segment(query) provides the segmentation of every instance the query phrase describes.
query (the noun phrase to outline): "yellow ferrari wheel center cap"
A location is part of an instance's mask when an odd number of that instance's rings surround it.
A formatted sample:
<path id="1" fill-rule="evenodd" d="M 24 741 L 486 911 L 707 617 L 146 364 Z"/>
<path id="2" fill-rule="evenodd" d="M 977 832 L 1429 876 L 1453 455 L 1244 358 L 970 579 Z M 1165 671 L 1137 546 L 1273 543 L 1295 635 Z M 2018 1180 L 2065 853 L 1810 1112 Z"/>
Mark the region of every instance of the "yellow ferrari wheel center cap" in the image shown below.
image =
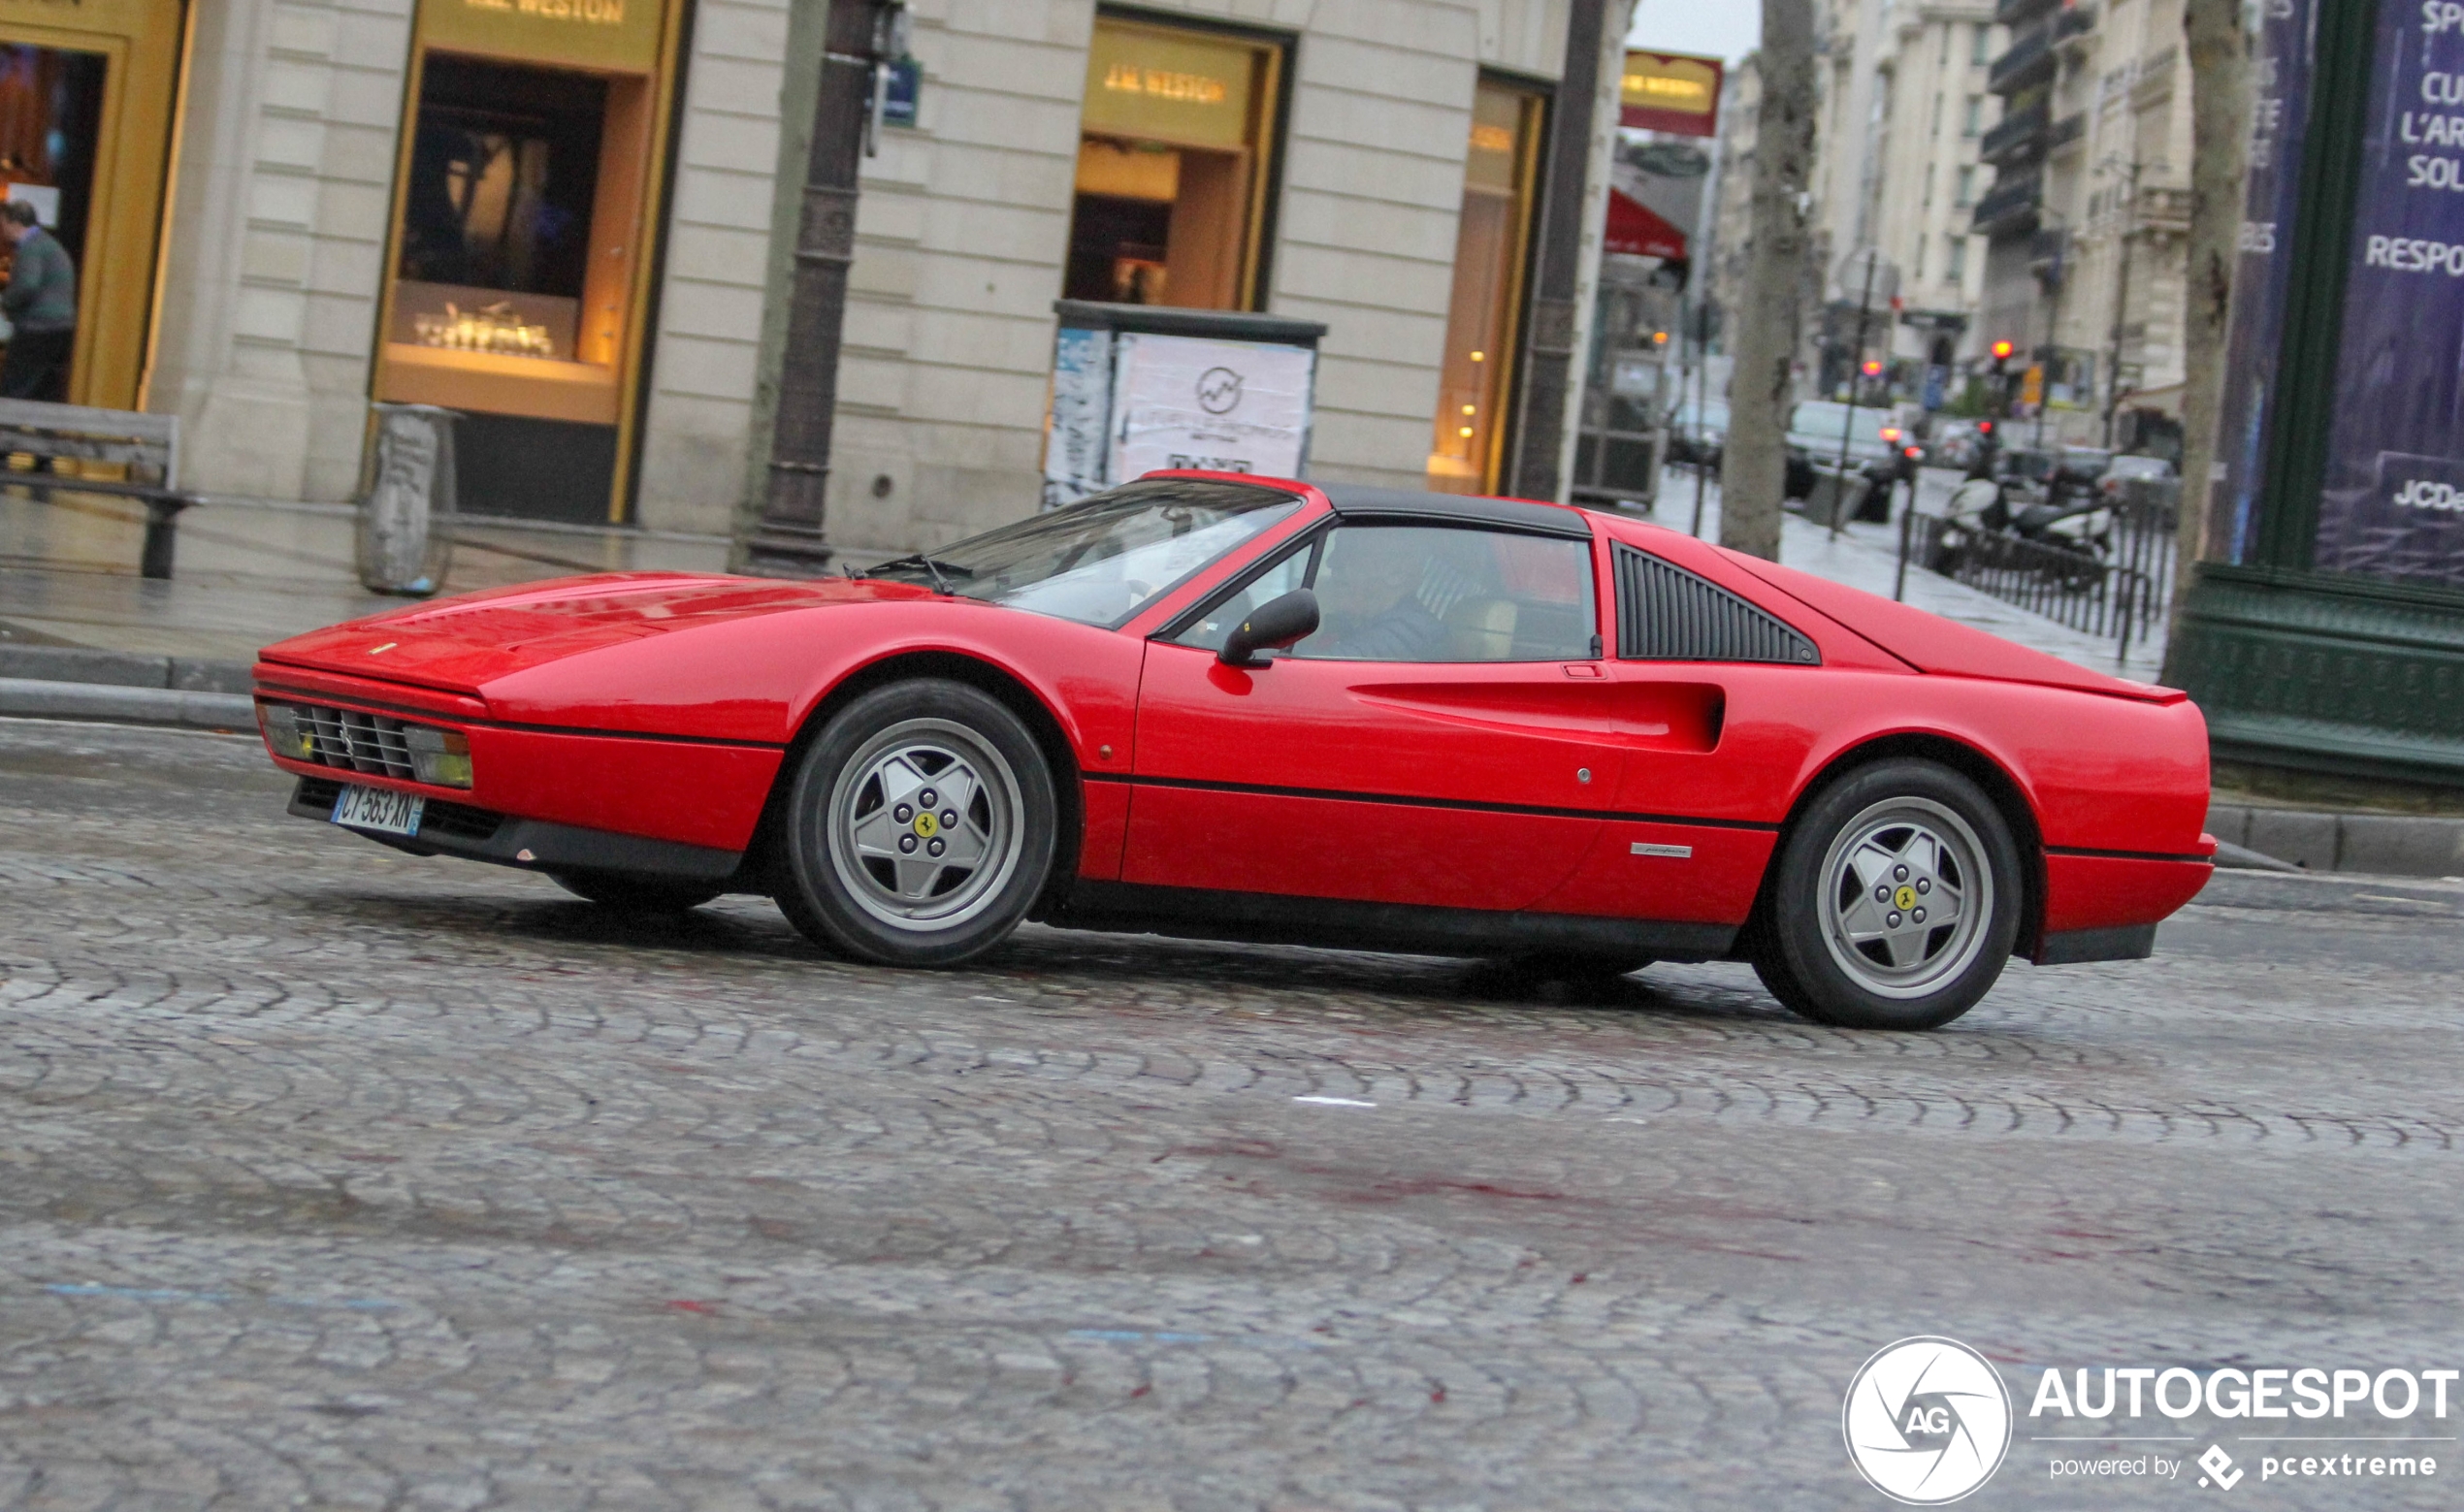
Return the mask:
<path id="1" fill-rule="evenodd" d="M 1894 895 L 1894 906 L 1902 911 L 1910 910 L 1915 906 L 1918 894 L 1911 885 L 1903 885 L 1898 887 Z"/>
<path id="2" fill-rule="evenodd" d="M 939 827 L 936 817 L 930 811 L 917 814 L 913 826 L 915 833 L 922 838 L 931 838 L 936 834 Z"/>

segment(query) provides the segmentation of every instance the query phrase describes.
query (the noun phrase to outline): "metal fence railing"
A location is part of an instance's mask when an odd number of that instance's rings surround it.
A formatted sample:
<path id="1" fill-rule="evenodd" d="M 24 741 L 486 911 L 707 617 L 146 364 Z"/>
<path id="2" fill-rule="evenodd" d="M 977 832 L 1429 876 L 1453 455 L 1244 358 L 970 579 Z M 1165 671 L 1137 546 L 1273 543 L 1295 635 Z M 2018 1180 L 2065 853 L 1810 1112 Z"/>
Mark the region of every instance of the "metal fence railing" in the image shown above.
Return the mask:
<path id="1" fill-rule="evenodd" d="M 2110 526 L 2093 542 L 2059 543 L 1912 509 L 1902 515 L 1896 597 L 1904 596 L 1905 575 L 1911 565 L 1942 575 L 2088 634 L 2118 639 L 2117 659 L 2126 659 L 2132 641 L 2145 639 L 2168 612 L 2173 576 L 2178 491 L 2174 485 L 2133 485 L 2112 508 Z"/>

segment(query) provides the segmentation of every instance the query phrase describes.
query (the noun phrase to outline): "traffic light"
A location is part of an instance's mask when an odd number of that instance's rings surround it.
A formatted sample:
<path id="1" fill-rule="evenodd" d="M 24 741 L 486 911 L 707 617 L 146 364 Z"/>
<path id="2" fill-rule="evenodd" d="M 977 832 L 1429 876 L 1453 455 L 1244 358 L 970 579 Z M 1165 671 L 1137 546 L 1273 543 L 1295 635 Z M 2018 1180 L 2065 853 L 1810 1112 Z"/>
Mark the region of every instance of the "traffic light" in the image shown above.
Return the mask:
<path id="1" fill-rule="evenodd" d="M 1998 374 L 2015 352 L 2015 343 L 2008 339 L 1999 339 L 1992 343 L 1990 351 Z"/>
<path id="2" fill-rule="evenodd" d="M 1995 428 L 1995 422 L 1991 419 L 1984 419 L 1977 422 L 1977 430 L 1980 436 L 1989 438 L 1994 434 Z"/>

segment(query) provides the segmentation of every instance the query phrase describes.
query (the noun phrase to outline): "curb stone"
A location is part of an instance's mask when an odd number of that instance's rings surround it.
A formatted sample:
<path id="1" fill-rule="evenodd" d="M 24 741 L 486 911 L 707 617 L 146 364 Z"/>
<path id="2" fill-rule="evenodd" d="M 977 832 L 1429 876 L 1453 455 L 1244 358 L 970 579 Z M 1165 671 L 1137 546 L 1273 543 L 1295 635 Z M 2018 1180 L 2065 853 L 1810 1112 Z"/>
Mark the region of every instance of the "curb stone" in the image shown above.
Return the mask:
<path id="1" fill-rule="evenodd" d="M 2415 877 L 2464 877 L 2464 818 L 2305 811 L 2222 803 L 2212 805 L 2205 827 L 2224 846 L 2243 849 L 2300 870 Z"/>
<path id="2" fill-rule="evenodd" d="M 178 725 L 202 728 L 254 730 L 253 699 L 244 694 L 169 688 L 0 677 L 0 716 L 54 718 Z"/>
<path id="3" fill-rule="evenodd" d="M 245 695 L 252 688 L 248 662 L 146 655 L 80 647 L 0 645 L 0 681 L 31 681 Z"/>

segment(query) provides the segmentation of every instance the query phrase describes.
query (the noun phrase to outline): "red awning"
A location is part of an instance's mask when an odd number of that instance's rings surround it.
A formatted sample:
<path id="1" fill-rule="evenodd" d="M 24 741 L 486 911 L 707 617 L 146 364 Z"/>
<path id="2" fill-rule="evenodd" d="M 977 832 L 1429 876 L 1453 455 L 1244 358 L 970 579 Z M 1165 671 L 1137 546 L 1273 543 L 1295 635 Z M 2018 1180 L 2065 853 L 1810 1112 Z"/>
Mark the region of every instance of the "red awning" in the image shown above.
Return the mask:
<path id="1" fill-rule="evenodd" d="M 1609 191 L 1605 249 L 1612 253 L 1657 257 L 1671 261 L 1684 261 L 1687 257 L 1686 238 L 1680 231 L 1642 204 L 1612 186 Z"/>

